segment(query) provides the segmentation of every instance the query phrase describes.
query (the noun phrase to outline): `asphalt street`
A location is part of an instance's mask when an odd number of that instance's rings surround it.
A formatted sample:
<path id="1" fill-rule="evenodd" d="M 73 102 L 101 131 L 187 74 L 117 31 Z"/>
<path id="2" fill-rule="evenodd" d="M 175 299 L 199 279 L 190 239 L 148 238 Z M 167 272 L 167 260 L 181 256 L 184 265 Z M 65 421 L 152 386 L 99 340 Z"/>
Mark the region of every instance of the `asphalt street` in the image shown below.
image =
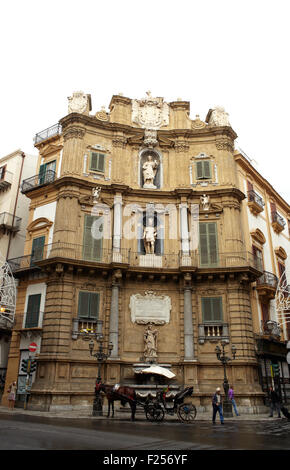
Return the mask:
<path id="1" fill-rule="evenodd" d="M 91 419 L 47 418 L 36 416 L 23 415 L 15 413 L 9 414 L 0 412 L 0 450 L 146 450 L 265 450 L 290 450 L 290 422 L 285 419 L 272 418 L 267 421 L 229 421 L 222 425 L 218 422 L 214 425 L 208 421 L 196 421 L 190 425 L 177 422 L 150 423 L 144 420 L 135 422 L 125 421 L 118 421 L 104 419 L 98 420 Z"/>

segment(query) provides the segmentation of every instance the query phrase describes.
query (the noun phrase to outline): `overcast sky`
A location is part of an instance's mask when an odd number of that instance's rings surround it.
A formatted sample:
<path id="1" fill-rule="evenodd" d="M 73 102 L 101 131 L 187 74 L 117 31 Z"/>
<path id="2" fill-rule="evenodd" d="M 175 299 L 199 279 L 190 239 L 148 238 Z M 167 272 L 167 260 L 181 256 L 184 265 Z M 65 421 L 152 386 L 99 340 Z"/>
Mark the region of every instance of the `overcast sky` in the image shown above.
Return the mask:
<path id="1" fill-rule="evenodd" d="M 204 120 L 209 109 L 217 104 L 223 105 L 229 114 L 231 125 L 238 135 L 237 144 L 258 164 L 257 169 L 289 203 L 290 194 L 289 101 L 290 74 L 289 69 L 289 16 L 290 0 L 263 1 L 257 0 L 165 0 L 81 0 L 11 0 L 1 3 L 0 19 L 1 57 L 1 126 L 0 155 L 3 156 L 19 148 L 28 153 L 37 153 L 32 143 L 36 133 L 54 124 L 67 113 L 67 97 L 78 89 L 91 94 L 94 113 L 104 105 L 108 107 L 112 95 L 120 92 L 131 98 L 142 98 L 149 89 L 154 96 L 163 96 L 167 102 L 180 98 L 191 102 L 191 119 L 197 114 Z"/>

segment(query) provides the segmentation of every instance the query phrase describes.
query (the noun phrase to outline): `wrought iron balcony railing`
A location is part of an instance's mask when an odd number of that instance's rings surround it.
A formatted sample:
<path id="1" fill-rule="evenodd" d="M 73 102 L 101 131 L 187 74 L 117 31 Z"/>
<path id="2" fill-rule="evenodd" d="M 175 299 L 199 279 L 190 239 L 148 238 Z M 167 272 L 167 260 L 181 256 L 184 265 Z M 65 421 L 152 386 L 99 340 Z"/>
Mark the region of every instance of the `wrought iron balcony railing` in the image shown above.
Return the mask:
<path id="1" fill-rule="evenodd" d="M 265 271 L 264 272 L 256 281 L 258 287 L 259 286 L 268 286 L 273 288 L 276 289 L 278 281 L 278 280 L 277 276 L 269 272 Z"/>
<path id="2" fill-rule="evenodd" d="M 258 195 L 254 190 L 250 190 L 249 192 L 248 190 L 248 201 L 250 202 L 254 202 L 260 206 L 262 210 L 264 208 L 265 204 L 261 196 Z"/>
<path id="3" fill-rule="evenodd" d="M 174 269 L 185 268 L 204 269 L 209 272 L 217 268 L 234 269 L 246 268 L 251 267 L 262 273 L 263 271 L 260 260 L 250 252 L 224 253 L 220 253 L 206 263 L 204 257 L 201 259 L 200 254 L 196 252 L 186 254 L 176 253 L 157 255 L 158 254 L 146 255 L 131 251 L 130 249 L 121 249 L 118 253 L 111 249 L 104 249 L 96 250 L 91 246 L 80 245 L 58 242 L 47 245 L 31 254 L 17 258 L 13 258 L 8 261 L 13 272 L 28 269 L 37 268 L 39 261 L 57 258 L 82 261 L 86 263 L 101 264 L 106 264 L 117 263 L 126 264 L 132 267 L 153 268 Z"/>
<path id="4" fill-rule="evenodd" d="M 34 139 L 34 143 L 35 145 L 40 143 L 41 142 L 57 135 L 60 135 L 62 131 L 61 125 L 58 123 L 54 125 L 36 134 L 36 135 Z"/>
<path id="5" fill-rule="evenodd" d="M 284 228 L 286 224 L 286 222 L 281 215 L 277 212 L 272 212 L 272 223 L 277 223 Z"/>
<path id="6" fill-rule="evenodd" d="M 22 219 L 11 214 L 6 212 L 4 212 L 0 214 L 0 227 L 12 232 L 15 232 L 20 230 L 21 221 Z"/>
<path id="7" fill-rule="evenodd" d="M 24 180 L 22 183 L 21 192 L 25 193 L 38 187 L 40 187 L 51 183 L 56 179 L 56 175 L 55 171 L 51 170 L 47 170 L 44 172 Z"/>

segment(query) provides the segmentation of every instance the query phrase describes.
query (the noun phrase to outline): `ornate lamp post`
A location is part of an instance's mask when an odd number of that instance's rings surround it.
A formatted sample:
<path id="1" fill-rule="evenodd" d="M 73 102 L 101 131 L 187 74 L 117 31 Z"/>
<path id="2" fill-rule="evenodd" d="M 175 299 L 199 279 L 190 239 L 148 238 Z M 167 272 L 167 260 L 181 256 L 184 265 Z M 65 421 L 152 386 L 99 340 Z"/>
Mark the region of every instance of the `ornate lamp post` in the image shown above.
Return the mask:
<path id="1" fill-rule="evenodd" d="M 225 354 L 225 350 L 224 350 L 227 343 L 227 341 L 221 341 L 222 351 L 221 348 L 217 345 L 215 349 L 215 350 L 217 357 L 218 360 L 222 362 L 224 369 L 224 380 L 223 384 L 225 395 L 225 399 L 223 403 L 223 412 L 225 417 L 231 417 L 233 416 L 232 409 L 232 404 L 228 397 L 229 386 L 227 377 L 226 372 L 226 364 L 231 361 L 235 359 L 236 351 L 237 353 L 237 349 L 233 344 L 231 349 L 233 357 L 231 358 L 226 356 Z"/>
<path id="2" fill-rule="evenodd" d="M 103 345 L 104 338 L 102 332 L 102 321 L 97 321 L 97 332 L 93 336 L 95 337 L 89 343 L 90 355 L 96 358 L 98 362 L 98 368 L 97 383 L 101 383 L 101 365 L 110 355 L 114 345 L 110 342 L 107 348 L 107 351 L 104 350 Z M 99 394 L 95 396 L 93 406 L 93 411 L 92 416 L 102 416 L 103 412 L 102 407 L 102 400 Z M 99 346 L 98 350 L 93 354 L 95 344 L 94 339 L 96 340 Z"/>

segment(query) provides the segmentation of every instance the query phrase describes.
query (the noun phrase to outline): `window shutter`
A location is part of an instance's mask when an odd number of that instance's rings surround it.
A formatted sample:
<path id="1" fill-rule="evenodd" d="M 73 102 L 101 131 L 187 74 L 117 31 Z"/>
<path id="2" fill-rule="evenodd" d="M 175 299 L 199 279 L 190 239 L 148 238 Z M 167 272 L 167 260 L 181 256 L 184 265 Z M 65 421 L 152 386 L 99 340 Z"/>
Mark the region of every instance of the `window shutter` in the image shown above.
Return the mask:
<path id="1" fill-rule="evenodd" d="M 209 298 L 202 298 L 202 308 L 203 322 L 211 322 L 212 318 L 211 317 L 211 299 Z"/>
<path id="2" fill-rule="evenodd" d="M 93 320 L 97 320 L 99 315 L 99 303 L 100 297 L 99 293 L 91 293 L 90 296 L 90 318 Z"/>
<path id="3" fill-rule="evenodd" d="M 210 179 L 211 177 L 211 166 L 209 161 L 205 161 L 201 163 L 203 163 L 203 177 L 206 179 Z"/>
<path id="4" fill-rule="evenodd" d="M 84 259 L 89 260 L 100 261 L 102 256 L 102 238 L 94 238 L 92 232 L 94 232 L 94 228 L 93 226 L 94 222 L 100 219 L 102 220 L 102 217 L 96 216 L 85 215 L 84 227 L 83 248 L 83 255 Z M 98 223 L 99 231 L 102 232 L 103 230 L 103 224 L 99 225 Z"/>
<path id="5" fill-rule="evenodd" d="M 104 172 L 105 166 L 105 155 L 100 153 L 95 152 L 91 152 L 91 162 L 90 169 L 96 171 Z"/>
<path id="6" fill-rule="evenodd" d="M 222 322 L 223 318 L 222 302 L 222 298 L 220 297 L 207 297 L 209 298 L 204 297 L 203 299 L 202 297 L 202 315 L 203 321 L 204 323 L 209 322 Z"/>
<path id="7" fill-rule="evenodd" d="M 78 314 L 78 317 L 81 318 L 89 318 L 89 293 L 87 292 L 79 292 Z"/>
<path id="8" fill-rule="evenodd" d="M 40 306 L 41 294 L 38 294 L 34 295 L 30 295 L 28 298 L 26 317 L 25 328 L 29 328 L 38 327 L 39 315 Z"/>
<path id="9" fill-rule="evenodd" d="M 211 298 L 212 304 L 212 317 L 213 321 L 222 321 L 223 317 L 222 310 L 222 299 L 221 297 Z"/>
<path id="10" fill-rule="evenodd" d="M 269 319 L 269 314 L 268 305 L 263 303 L 261 304 L 262 310 L 262 314 L 263 322 L 267 322 Z"/>
<path id="11" fill-rule="evenodd" d="M 43 258 L 45 241 L 45 236 L 41 236 L 34 239 L 33 238 L 31 257 L 31 266 L 36 261 L 44 259 Z"/>
<path id="12" fill-rule="evenodd" d="M 251 182 L 247 181 L 247 185 L 248 191 L 253 191 L 253 184 Z"/>
<path id="13" fill-rule="evenodd" d="M 200 238 L 199 242 L 200 252 L 200 263 L 202 266 L 209 265 L 216 265 L 218 262 L 218 249 L 217 234 L 217 230 L 216 223 L 200 223 L 199 228 L 199 234 Z"/>
<path id="14" fill-rule="evenodd" d="M 39 174 L 39 184 L 43 184 L 45 181 L 46 166 L 47 165 L 44 164 L 40 165 Z"/>
<path id="15" fill-rule="evenodd" d="M 197 163 L 196 161 L 196 179 L 202 179 L 203 177 L 203 163 L 202 161 L 198 161 Z"/>

